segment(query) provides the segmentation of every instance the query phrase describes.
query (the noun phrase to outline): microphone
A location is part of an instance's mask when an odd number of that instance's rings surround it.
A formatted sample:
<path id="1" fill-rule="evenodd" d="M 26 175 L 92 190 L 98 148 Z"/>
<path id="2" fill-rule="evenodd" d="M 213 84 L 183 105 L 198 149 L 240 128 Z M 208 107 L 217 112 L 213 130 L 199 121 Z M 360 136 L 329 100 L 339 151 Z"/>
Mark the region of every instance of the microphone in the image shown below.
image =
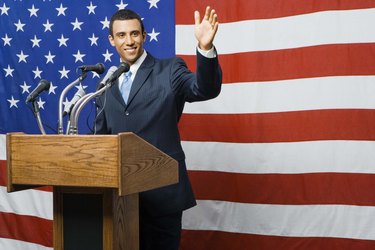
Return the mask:
<path id="1" fill-rule="evenodd" d="M 121 74 L 130 70 L 130 67 L 128 63 L 122 62 L 119 66 L 117 70 L 110 76 L 106 83 L 107 84 L 110 86 L 112 86 L 113 82 L 117 80 Z"/>
<path id="2" fill-rule="evenodd" d="M 93 71 L 99 74 L 101 74 L 105 71 L 105 67 L 102 63 L 98 63 L 95 65 L 87 65 L 79 66 L 78 68 L 82 70 L 84 72 Z"/>
<path id="3" fill-rule="evenodd" d="M 107 81 L 113 74 L 118 68 L 117 66 L 111 66 L 108 70 L 106 75 L 104 77 L 99 83 L 97 89 L 98 90 L 102 89 L 105 85 Z"/>
<path id="4" fill-rule="evenodd" d="M 81 98 L 86 94 L 83 88 L 81 87 L 80 86 L 78 90 L 75 94 L 69 103 L 65 105 L 63 113 L 63 117 L 69 114 L 70 114 L 71 111 L 73 107 L 77 102 L 80 98 Z"/>
<path id="5" fill-rule="evenodd" d="M 50 82 L 48 80 L 42 79 L 39 83 L 37 87 L 28 95 L 26 99 L 26 103 L 30 102 L 35 101 L 39 94 L 45 90 L 48 90 L 50 87 Z"/>

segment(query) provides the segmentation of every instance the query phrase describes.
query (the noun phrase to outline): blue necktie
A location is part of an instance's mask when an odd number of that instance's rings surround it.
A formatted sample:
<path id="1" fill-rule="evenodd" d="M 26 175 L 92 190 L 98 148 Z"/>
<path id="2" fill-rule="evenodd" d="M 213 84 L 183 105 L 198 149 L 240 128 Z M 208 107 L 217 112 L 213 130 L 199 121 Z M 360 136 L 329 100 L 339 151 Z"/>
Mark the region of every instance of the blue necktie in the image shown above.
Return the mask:
<path id="1" fill-rule="evenodd" d="M 127 105 L 128 98 L 129 96 L 132 83 L 131 77 L 132 73 L 133 72 L 129 71 L 125 73 L 125 76 L 122 83 L 121 88 L 121 93 L 124 100 Z"/>

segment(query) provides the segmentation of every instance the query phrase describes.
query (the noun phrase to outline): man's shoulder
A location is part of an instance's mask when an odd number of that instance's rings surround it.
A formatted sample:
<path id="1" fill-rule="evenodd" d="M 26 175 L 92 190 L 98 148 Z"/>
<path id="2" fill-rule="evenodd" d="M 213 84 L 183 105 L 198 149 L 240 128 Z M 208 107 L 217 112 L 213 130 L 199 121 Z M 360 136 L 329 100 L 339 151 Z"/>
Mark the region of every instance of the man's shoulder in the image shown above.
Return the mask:
<path id="1" fill-rule="evenodd" d="M 183 58 L 175 56 L 176 57 L 162 58 L 155 58 L 155 64 L 158 64 L 165 67 L 166 66 L 170 66 L 178 64 L 185 64 L 185 62 Z"/>

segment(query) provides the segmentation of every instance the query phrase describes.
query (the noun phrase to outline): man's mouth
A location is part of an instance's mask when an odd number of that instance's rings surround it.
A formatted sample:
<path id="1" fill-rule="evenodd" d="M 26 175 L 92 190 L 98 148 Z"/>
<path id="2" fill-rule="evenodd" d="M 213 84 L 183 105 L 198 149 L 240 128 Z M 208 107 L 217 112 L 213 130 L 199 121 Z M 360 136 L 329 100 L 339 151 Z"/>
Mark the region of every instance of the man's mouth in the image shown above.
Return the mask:
<path id="1" fill-rule="evenodd" d="M 125 48 L 125 51 L 129 52 L 133 52 L 137 49 L 134 47 L 130 48 Z"/>

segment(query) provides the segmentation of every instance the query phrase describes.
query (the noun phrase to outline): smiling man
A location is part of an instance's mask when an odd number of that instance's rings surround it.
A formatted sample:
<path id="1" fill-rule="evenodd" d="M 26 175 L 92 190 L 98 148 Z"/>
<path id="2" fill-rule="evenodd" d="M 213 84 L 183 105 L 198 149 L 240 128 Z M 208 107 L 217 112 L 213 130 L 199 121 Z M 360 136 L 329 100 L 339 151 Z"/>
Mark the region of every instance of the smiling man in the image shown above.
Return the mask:
<path id="1" fill-rule="evenodd" d="M 117 19 L 118 18 L 128 18 L 126 17 L 121 17 L 127 13 L 129 18 L 130 18 L 132 13 L 126 10 L 122 10 L 113 16 L 110 25 L 110 31 L 109 40 L 111 45 L 115 47 L 120 56 L 122 61 L 126 62 L 130 65 L 134 64 L 141 56 L 144 53 L 143 44 L 146 40 L 146 33 L 143 24 L 135 15 L 134 19 Z"/>
<path id="2" fill-rule="evenodd" d="M 157 59 L 143 49 L 143 45 L 146 40 L 146 31 L 139 15 L 128 9 L 120 10 L 113 15 L 110 22 L 109 42 L 115 47 L 123 62 L 127 62 L 130 66 L 129 73 L 122 74 L 114 86 L 97 99 L 97 117 L 95 125 L 98 134 L 117 134 L 121 132 L 133 132 L 178 161 L 179 165 L 179 183 L 149 191 L 140 193 L 139 200 L 140 212 L 140 248 L 156 250 L 178 250 L 180 241 L 182 212 L 187 209 L 193 207 L 196 203 L 187 173 L 185 162 L 185 155 L 182 148 L 178 128 L 178 122 L 181 116 L 185 102 L 204 101 L 218 96 L 221 90 L 222 74 L 213 40 L 218 29 L 217 15 L 213 9 L 207 7 L 202 21 L 198 11 L 194 12 L 195 26 L 195 36 L 198 42 L 197 51 L 197 73 L 192 73 L 181 58 Z"/>

